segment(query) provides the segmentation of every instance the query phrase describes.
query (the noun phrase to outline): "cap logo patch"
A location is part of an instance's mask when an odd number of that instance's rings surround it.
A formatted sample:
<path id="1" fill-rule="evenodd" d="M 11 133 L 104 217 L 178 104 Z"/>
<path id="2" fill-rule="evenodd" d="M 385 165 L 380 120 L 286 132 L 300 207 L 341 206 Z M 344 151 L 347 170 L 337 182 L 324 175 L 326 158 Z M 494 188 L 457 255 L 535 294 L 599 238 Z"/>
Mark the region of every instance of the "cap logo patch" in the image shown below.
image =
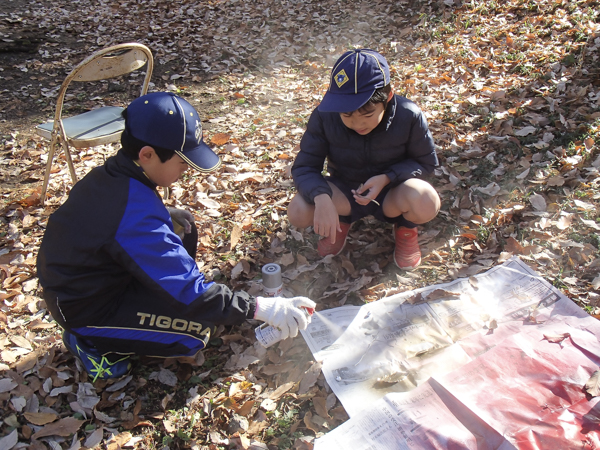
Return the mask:
<path id="1" fill-rule="evenodd" d="M 197 141 L 197 143 L 200 143 L 202 136 L 202 129 L 201 122 L 198 120 L 196 120 L 195 137 Z"/>
<path id="2" fill-rule="evenodd" d="M 349 81 L 349 79 L 347 75 L 343 69 L 335 75 L 334 78 L 338 88 L 341 88 L 345 83 Z"/>

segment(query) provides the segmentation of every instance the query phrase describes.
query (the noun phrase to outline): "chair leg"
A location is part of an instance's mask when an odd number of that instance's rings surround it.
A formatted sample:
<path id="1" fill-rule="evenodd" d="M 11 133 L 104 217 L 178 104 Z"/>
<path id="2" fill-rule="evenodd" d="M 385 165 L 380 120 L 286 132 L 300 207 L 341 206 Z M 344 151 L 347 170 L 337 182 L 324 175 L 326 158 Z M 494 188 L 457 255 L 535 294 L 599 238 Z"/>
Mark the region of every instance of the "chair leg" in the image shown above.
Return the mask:
<path id="1" fill-rule="evenodd" d="M 53 133 L 49 149 L 47 163 L 45 172 L 40 199 L 40 202 L 42 206 L 45 204 L 46 196 L 52 165 L 53 160 L 58 137 L 57 135 Z"/>
<path id="2" fill-rule="evenodd" d="M 61 139 L 63 146 L 65 157 L 67 161 L 71 176 L 74 185 L 77 183 L 78 179 L 76 174 L 71 156 L 69 149 L 69 145 L 66 139 Z"/>

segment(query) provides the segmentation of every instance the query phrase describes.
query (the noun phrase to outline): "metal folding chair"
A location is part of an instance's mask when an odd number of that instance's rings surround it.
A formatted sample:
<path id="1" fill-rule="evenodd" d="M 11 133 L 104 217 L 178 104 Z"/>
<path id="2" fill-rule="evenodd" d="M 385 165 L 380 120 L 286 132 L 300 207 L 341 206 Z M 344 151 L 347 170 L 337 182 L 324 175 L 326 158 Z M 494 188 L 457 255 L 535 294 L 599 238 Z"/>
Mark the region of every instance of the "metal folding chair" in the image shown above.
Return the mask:
<path id="1" fill-rule="evenodd" d="M 64 101 L 67 90 L 72 81 L 87 82 L 111 79 L 130 73 L 145 66 L 145 76 L 142 86 L 140 95 L 146 95 L 153 69 L 153 56 L 148 47 L 138 43 L 125 43 L 103 49 L 95 53 L 77 65 L 68 75 L 62 84 L 58 93 L 54 120 L 47 122 L 36 127 L 36 133 L 50 140 L 48 157 L 41 194 L 41 205 L 45 203 L 53 159 L 59 143 L 63 148 L 73 183 L 77 183 L 77 177 L 69 149 L 70 146 L 77 149 L 86 148 L 118 141 L 124 128 L 124 121 L 120 115 L 124 108 L 117 106 L 105 106 L 74 116 L 66 118 L 62 117 Z"/>

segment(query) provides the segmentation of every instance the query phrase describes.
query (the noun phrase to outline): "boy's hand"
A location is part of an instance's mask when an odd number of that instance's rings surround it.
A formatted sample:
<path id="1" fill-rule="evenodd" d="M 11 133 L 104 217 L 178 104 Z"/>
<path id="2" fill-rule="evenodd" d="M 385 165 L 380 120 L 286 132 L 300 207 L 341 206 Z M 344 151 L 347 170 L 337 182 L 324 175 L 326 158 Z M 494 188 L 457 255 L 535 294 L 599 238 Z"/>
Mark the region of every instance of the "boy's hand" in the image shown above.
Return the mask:
<path id="1" fill-rule="evenodd" d="M 381 174 L 370 178 L 356 190 L 352 190 L 353 195 L 356 202 L 361 205 L 365 205 L 372 201 L 379 204 L 375 199 L 386 185 L 390 183 L 389 177 L 385 174 Z"/>
<path id="2" fill-rule="evenodd" d="M 195 222 L 194 216 L 190 212 L 186 210 L 168 207 L 167 209 L 170 215 L 172 220 L 178 223 L 184 227 L 184 233 L 188 235 L 191 231 L 191 223 Z"/>
<path id="3" fill-rule="evenodd" d="M 321 236 L 330 238 L 331 244 L 335 243 L 337 231 L 342 232 L 339 223 L 339 216 L 336 208 L 330 196 L 326 194 L 320 194 L 314 198 L 315 204 L 315 209 L 313 222 L 314 232 Z"/>
<path id="4" fill-rule="evenodd" d="M 299 330 L 304 330 L 308 325 L 310 319 L 301 308 L 305 308 L 314 311 L 317 304 L 308 298 L 304 297 L 285 298 L 281 297 L 256 297 L 256 309 L 254 318 L 265 322 L 281 331 L 283 339 L 296 336 Z"/>

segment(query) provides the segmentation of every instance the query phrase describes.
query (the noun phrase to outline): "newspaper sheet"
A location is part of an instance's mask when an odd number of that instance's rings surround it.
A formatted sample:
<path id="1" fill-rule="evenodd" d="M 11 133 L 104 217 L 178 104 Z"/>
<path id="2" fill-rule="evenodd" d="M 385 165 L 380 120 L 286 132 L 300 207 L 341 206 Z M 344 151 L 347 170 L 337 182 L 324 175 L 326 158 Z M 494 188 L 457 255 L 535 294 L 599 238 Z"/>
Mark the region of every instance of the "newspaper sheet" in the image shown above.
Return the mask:
<path id="1" fill-rule="evenodd" d="M 315 450 L 351 449 L 356 450 L 429 449 L 596 449 L 600 448 L 600 398 L 587 399 L 582 388 L 600 362 L 600 345 L 595 334 L 565 325 L 555 325 L 550 327 L 536 327 L 508 338 L 483 355 L 459 369 L 439 377 L 433 377 L 410 392 L 389 394 L 354 416 L 348 421 L 315 442 Z M 569 337 L 560 343 L 551 342 L 544 336 L 555 336 L 569 333 Z"/>
<path id="2" fill-rule="evenodd" d="M 522 394 L 504 386 L 499 390 L 492 374 L 512 386 L 519 386 L 526 392 L 535 382 L 551 397 L 561 394 L 543 384 L 544 379 L 560 376 L 577 386 L 579 395 L 569 391 L 569 404 L 560 404 L 560 413 L 553 409 L 559 418 L 569 406 L 569 414 L 579 417 L 568 423 L 581 425 L 593 402 L 587 402 L 581 388 L 599 364 L 592 355 L 600 355 L 600 325 L 517 258 L 505 263 L 477 276 L 390 297 L 361 307 L 341 334 L 339 329 L 332 331 L 326 345 L 331 350 L 323 353 L 311 335 L 312 323 L 304 334 L 312 351 L 322 358 L 324 375 L 352 419 L 316 442 L 319 448 L 351 448 L 337 442 L 352 442 L 352 449 L 366 448 L 475 448 L 484 434 L 487 442 L 499 442 L 488 448 L 538 448 L 519 444 L 524 438 L 506 438 L 507 432 L 518 433 L 511 428 L 528 425 L 526 420 L 518 421 L 520 407 L 495 421 L 471 405 L 486 405 L 481 399 L 489 399 L 489 409 L 497 413 L 503 403 L 520 404 L 510 396 Z M 579 355 L 544 363 L 552 352 L 566 355 L 565 347 L 544 339 L 544 332 L 559 336 L 568 334 L 572 349 L 581 349 Z M 526 355 L 541 362 L 528 372 L 520 374 L 521 362 L 517 359 L 507 359 L 516 345 L 528 342 Z M 495 369 L 486 369 L 481 376 L 480 398 L 470 399 L 467 394 L 474 394 L 476 383 L 467 381 L 473 374 L 471 367 L 484 362 Z M 325 322 L 338 323 L 335 309 L 328 311 L 327 321 L 320 322 L 320 337 L 327 334 Z M 460 377 L 462 373 L 465 392 L 454 392 L 458 381 L 448 381 L 444 376 Z M 530 432 L 530 437 L 546 429 L 541 423 Z M 348 441 L 340 436 L 345 433 L 357 436 Z M 345 310 L 346 323 L 352 314 Z M 452 430 L 447 435 L 444 426 Z M 372 405 L 365 413 L 365 405 Z M 464 403 L 457 400 L 463 395 Z"/>
<path id="3" fill-rule="evenodd" d="M 311 320 L 311 325 L 309 330 L 303 330 L 302 333 L 316 361 L 321 362 L 329 353 L 334 352 L 338 348 L 334 342 L 341 336 L 348 326 L 353 320 L 361 307 L 348 305 L 329 310 L 325 310 L 314 314 Z"/>

